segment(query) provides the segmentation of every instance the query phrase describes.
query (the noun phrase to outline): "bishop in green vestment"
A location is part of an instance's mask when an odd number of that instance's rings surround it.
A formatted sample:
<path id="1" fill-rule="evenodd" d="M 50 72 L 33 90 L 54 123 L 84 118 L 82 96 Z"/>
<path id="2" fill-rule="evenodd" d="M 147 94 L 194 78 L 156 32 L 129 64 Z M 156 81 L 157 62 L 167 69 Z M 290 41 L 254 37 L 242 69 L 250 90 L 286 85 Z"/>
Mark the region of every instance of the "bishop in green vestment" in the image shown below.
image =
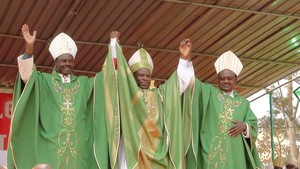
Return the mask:
<path id="1" fill-rule="evenodd" d="M 219 57 L 215 64 L 219 80 L 219 87 L 204 83 L 199 80 L 195 80 L 195 85 L 193 103 L 193 136 L 192 143 L 190 147 L 187 159 L 187 165 L 189 169 L 195 168 L 206 169 L 251 169 L 262 168 L 262 166 L 256 149 L 255 142 L 258 133 L 257 126 L 257 119 L 251 109 L 248 101 L 237 93 L 234 88 L 238 76 L 242 68 L 242 64 L 232 51 L 228 51 Z"/>
<path id="2" fill-rule="evenodd" d="M 50 45 L 49 50 L 55 61 L 55 69 L 52 74 L 44 73 L 37 71 L 33 63 L 33 49 L 36 35 L 36 31 L 31 36 L 28 25 L 23 25 L 22 31 L 26 44 L 26 53 L 18 58 L 20 76 L 17 80 L 14 91 L 13 112 L 9 142 L 8 155 L 8 169 L 29 169 L 39 163 L 49 164 L 56 169 L 86 169 L 109 168 L 108 149 L 104 109 L 104 103 L 102 83 L 102 74 L 100 73 L 94 78 L 89 78 L 85 76 L 75 76 L 72 72 L 74 65 L 74 59 L 77 52 L 77 48 L 75 42 L 63 32 L 54 38 Z"/>
<path id="3" fill-rule="evenodd" d="M 187 152 L 191 136 L 191 92 L 188 86 L 194 74 L 191 70 L 192 66 L 188 60 L 191 46 L 188 38 L 182 42 L 180 49 L 182 55 L 176 72 L 163 84 L 157 88 L 149 86 L 153 69 L 153 62 L 148 52 L 142 48 L 135 52 L 129 61 L 129 68 L 118 43 L 115 48 L 115 53 L 117 61 L 117 71 L 116 78 L 109 74 L 114 71 L 108 69 L 113 64 L 112 59 L 107 59 L 103 67 L 103 75 L 107 85 L 106 96 L 109 96 L 106 100 L 108 132 L 110 155 L 112 168 L 130 168 L 145 169 L 176 168 L 180 169 L 185 168 L 185 163 L 184 159 Z M 114 55 L 112 51 L 110 47 L 109 55 Z M 112 86 L 116 86 L 116 90 L 112 90 Z M 184 92 L 184 95 L 180 95 Z"/>

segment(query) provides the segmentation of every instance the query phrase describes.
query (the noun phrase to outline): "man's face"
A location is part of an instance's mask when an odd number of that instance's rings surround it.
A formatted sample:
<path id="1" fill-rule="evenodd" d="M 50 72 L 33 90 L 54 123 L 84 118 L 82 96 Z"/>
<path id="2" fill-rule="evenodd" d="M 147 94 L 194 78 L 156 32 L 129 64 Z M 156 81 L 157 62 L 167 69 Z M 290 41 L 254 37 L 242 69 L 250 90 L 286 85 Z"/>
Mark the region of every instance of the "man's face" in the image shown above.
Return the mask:
<path id="1" fill-rule="evenodd" d="M 296 169 L 296 166 L 292 164 L 287 164 L 286 167 L 288 169 Z"/>
<path id="2" fill-rule="evenodd" d="M 68 75 L 72 73 L 74 68 L 74 59 L 72 55 L 68 54 L 63 54 L 59 56 L 55 61 L 56 71 L 61 74 L 66 75 Z"/>
<path id="3" fill-rule="evenodd" d="M 148 69 L 144 68 L 143 68 L 141 69 L 140 69 L 135 72 L 134 73 L 134 77 L 138 86 L 143 89 L 148 89 L 150 85 L 151 77 L 151 73 Z"/>
<path id="4" fill-rule="evenodd" d="M 220 72 L 219 72 L 218 76 L 219 80 L 219 88 L 223 91 L 227 93 L 228 93 L 234 90 L 234 87 L 236 83 L 237 79 L 237 77 L 234 72 L 231 71 L 227 69 L 224 70 Z"/>

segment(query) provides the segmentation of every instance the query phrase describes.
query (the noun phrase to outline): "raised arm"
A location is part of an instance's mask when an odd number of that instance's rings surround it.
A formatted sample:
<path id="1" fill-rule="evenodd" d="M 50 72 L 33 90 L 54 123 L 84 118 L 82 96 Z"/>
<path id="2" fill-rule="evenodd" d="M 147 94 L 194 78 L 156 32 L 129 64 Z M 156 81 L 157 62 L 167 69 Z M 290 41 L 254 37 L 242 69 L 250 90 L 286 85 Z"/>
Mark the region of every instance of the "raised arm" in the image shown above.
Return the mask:
<path id="1" fill-rule="evenodd" d="M 191 53 L 192 44 L 189 39 L 185 39 L 180 43 L 179 47 L 180 55 L 181 53 L 180 58 L 177 70 L 178 75 L 179 79 L 180 93 L 182 93 L 186 90 L 189 85 L 193 85 L 192 84 L 194 80 L 194 73 L 193 64 L 192 66 L 190 51 Z"/>
<path id="2" fill-rule="evenodd" d="M 116 56 L 117 58 L 116 54 L 117 56 L 116 47 L 117 43 L 120 43 L 119 36 L 120 38 L 120 33 L 117 31 L 112 31 L 110 34 L 110 45 L 112 53 L 112 54 L 114 61 L 115 70 L 117 70 L 117 61 Z"/>
<path id="3" fill-rule="evenodd" d="M 32 57 L 34 50 L 34 45 L 36 38 L 36 31 L 33 32 L 33 34 L 30 34 L 29 26 L 25 24 L 24 24 L 21 29 L 22 30 L 22 34 L 25 41 L 26 45 L 25 53 L 22 55 L 18 57 L 18 63 L 20 75 L 22 80 L 26 83 L 29 79 L 33 71 L 33 57 Z"/>

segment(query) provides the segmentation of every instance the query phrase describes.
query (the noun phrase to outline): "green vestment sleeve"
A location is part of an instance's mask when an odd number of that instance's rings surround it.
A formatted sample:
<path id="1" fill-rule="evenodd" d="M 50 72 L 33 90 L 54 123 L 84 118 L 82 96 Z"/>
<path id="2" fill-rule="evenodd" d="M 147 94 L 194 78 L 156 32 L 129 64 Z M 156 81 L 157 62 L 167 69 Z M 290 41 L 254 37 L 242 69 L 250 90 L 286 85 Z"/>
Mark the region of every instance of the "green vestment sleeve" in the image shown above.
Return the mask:
<path id="1" fill-rule="evenodd" d="M 116 74 L 115 72 L 113 60 L 110 47 L 108 47 L 109 51 L 105 61 L 102 69 L 103 75 L 103 86 L 105 97 L 105 103 L 104 107 L 106 112 L 105 116 L 106 122 L 107 136 L 108 142 L 109 156 L 111 168 L 116 169 L 114 168 L 119 168 L 118 162 L 117 157 L 118 159 L 118 150 L 121 130 L 120 125 L 120 120 L 119 103 L 118 92 Z M 120 49 L 116 52 L 120 53 Z"/>
<path id="2" fill-rule="evenodd" d="M 37 162 L 37 147 L 36 143 L 38 139 L 38 111 L 39 107 L 37 101 L 39 97 L 39 83 L 34 84 L 34 80 L 38 74 L 33 73 L 31 77 L 24 89 L 24 95 L 22 93 L 22 89 L 24 85 L 20 77 L 17 78 L 14 90 L 13 105 L 13 114 L 11 124 L 10 133 L 10 137 L 8 145 L 7 165 L 8 169 L 21 168 L 30 168 L 34 166 Z M 16 108 L 21 109 L 15 113 Z M 20 99 L 22 94 L 23 99 L 18 100 Z M 31 106 L 25 106 L 29 104 Z M 22 113 L 26 111 L 28 113 Z"/>
<path id="3" fill-rule="evenodd" d="M 110 168 L 109 149 L 108 144 L 107 123 L 106 118 L 105 99 L 105 95 L 104 91 L 105 91 L 103 83 L 104 83 L 103 77 L 103 73 L 99 73 L 95 76 L 94 85 L 94 94 L 93 115 L 93 126 L 94 132 L 93 130 L 94 138 L 94 152 L 97 162 L 101 169 L 106 169 Z"/>

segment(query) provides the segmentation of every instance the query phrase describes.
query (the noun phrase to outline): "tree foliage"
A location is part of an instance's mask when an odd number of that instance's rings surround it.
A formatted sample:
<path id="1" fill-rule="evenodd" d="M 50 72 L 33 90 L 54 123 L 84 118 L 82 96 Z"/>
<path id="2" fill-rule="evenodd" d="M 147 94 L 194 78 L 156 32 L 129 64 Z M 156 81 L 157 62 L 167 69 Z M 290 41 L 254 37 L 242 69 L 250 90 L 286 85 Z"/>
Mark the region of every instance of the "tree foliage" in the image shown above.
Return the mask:
<path id="1" fill-rule="evenodd" d="M 296 142 L 299 141 L 299 136 L 299 114 L 297 114 L 298 107 L 299 105 L 299 101 L 294 101 L 298 98 L 293 97 L 293 89 L 292 82 L 290 82 L 286 85 L 273 91 L 272 96 L 273 102 L 272 111 L 273 115 L 274 133 L 273 137 L 274 141 L 274 157 L 280 155 L 285 158 L 289 154 L 291 154 L 297 159 L 299 152 Z M 271 136 L 270 115 L 262 117 L 259 121 L 259 135 L 257 141 L 257 145 L 260 156 L 263 162 L 271 162 Z M 292 79 L 292 75 L 286 78 L 288 81 Z M 275 86 L 272 87 L 275 88 Z"/>

